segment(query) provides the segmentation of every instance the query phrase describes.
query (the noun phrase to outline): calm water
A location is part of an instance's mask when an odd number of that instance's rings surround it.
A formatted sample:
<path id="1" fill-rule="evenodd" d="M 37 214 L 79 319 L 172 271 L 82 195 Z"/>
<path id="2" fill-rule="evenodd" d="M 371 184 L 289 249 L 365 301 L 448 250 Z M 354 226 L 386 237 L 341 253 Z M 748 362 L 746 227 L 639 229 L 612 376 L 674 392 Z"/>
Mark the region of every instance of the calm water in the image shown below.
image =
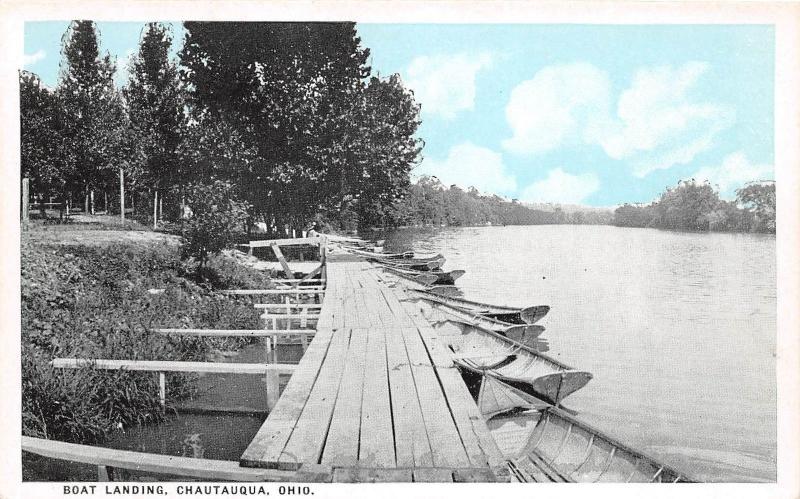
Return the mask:
<path id="1" fill-rule="evenodd" d="M 776 306 L 775 237 L 745 234 L 698 234 L 597 226 L 528 226 L 396 231 L 386 235 L 386 251 L 410 247 L 421 253 L 442 252 L 447 258 L 446 269 L 464 269 L 468 272 L 457 283 L 468 299 L 513 305 L 550 304 L 551 312 L 543 321 L 551 355 L 575 367 L 592 372 L 595 378 L 584 388 L 566 399 L 564 406 L 579 412 L 580 418 L 631 445 L 701 479 L 713 481 L 776 481 L 776 386 L 775 361 Z"/>

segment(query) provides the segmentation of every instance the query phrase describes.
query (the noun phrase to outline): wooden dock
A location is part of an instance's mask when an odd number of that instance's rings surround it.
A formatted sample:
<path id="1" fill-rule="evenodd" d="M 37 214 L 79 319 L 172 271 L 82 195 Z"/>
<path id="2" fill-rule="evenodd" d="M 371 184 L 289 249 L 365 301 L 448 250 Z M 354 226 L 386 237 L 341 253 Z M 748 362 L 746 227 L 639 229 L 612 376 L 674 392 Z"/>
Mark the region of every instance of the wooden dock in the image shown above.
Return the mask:
<path id="1" fill-rule="evenodd" d="M 389 285 L 393 280 L 369 263 L 352 257 L 327 255 L 327 287 L 317 323 L 317 332 L 276 405 L 240 459 L 241 466 L 283 470 L 301 470 L 298 479 L 341 482 L 389 481 L 398 482 L 507 481 L 509 477 L 504 460 L 449 354 L 439 342 L 435 332 L 420 314 L 413 302 L 406 302 L 404 291 Z"/>

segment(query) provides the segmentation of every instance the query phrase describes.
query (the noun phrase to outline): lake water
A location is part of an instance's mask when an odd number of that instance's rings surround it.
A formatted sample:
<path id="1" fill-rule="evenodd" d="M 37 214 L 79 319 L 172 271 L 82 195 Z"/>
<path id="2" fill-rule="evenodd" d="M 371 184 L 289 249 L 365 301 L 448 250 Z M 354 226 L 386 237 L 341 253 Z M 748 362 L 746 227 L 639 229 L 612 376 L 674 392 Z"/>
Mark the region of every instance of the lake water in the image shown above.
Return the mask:
<path id="1" fill-rule="evenodd" d="M 468 273 L 456 282 L 468 299 L 511 305 L 549 304 L 552 311 L 542 322 L 552 356 L 576 368 L 593 372 L 594 378 L 586 387 L 567 398 L 563 406 L 579 412 L 578 417 L 628 444 L 704 481 L 776 481 L 776 264 L 774 236 L 743 234 L 702 234 L 597 226 L 569 226 L 563 225 L 399 230 L 386 234 L 386 252 L 409 247 L 421 253 L 443 253 L 447 258 L 446 269 L 464 269 Z"/>

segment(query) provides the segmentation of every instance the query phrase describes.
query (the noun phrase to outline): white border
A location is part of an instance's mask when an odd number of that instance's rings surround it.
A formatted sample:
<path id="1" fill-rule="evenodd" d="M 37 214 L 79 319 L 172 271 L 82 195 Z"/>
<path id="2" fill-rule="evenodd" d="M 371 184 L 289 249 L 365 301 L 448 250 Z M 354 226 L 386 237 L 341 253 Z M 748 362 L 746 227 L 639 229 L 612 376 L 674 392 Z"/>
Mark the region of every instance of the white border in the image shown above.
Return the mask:
<path id="1" fill-rule="evenodd" d="M 3 372 L 0 378 L 0 424 L 0 498 L 62 497 L 60 484 L 21 483 L 20 443 L 19 328 L 20 320 L 18 190 L 19 161 L 18 68 L 22 67 L 24 21 L 46 20 L 91 19 L 101 21 L 190 20 L 352 20 L 365 23 L 557 23 L 580 24 L 769 24 L 775 27 L 775 161 L 778 203 L 777 265 L 778 287 L 778 484 L 758 485 L 747 484 L 632 485 L 418 484 L 357 485 L 341 484 L 314 484 L 315 497 L 371 497 L 379 495 L 386 499 L 408 495 L 416 497 L 534 497 L 723 497 L 727 499 L 759 497 L 795 499 L 800 497 L 800 443 L 798 410 L 800 397 L 800 275 L 798 271 L 800 188 L 800 3 L 735 2 L 616 2 L 432 1 L 428 2 L 346 1 L 144 1 L 33 1 L 13 0 L 0 4 L 2 56 L 0 63 L 0 115 L 4 118 L 0 136 L 0 153 L 3 165 L 0 186 L 0 227 L 4 244 L 2 268 L 3 298 L 0 313 L 5 320 L 0 335 L 0 358 Z M 277 485 L 267 484 L 272 496 L 277 496 Z"/>

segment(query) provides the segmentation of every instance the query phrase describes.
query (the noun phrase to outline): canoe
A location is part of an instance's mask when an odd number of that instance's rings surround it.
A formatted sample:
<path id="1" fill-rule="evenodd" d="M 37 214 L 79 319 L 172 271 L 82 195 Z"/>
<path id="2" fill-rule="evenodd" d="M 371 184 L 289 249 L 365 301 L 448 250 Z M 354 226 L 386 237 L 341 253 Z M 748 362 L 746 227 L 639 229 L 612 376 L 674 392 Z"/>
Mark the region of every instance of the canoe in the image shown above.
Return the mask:
<path id="1" fill-rule="evenodd" d="M 426 315 L 431 320 L 454 320 L 491 330 L 515 341 L 526 344 L 536 340 L 545 330 L 544 326 L 523 323 L 515 324 L 505 322 L 451 306 L 441 301 L 435 301 L 426 296 L 412 294 L 412 298 L 418 298 L 425 301 L 431 308 Z M 434 311 L 442 313 L 438 315 L 433 314 Z"/>
<path id="2" fill-rule="evenodd" d="M 438 276 L 428 273 L 415 273 L 404 271 L 391 267 L 384 266 L 383 269 L 397 276 L 426 287 L 433 285 L 439 279 Z"/>
<path id="3" fill-rule="evenodd" d="M 439 295 L 435 291 L 423 290 L 410 290 L 420 296 L 424 299 L 444 304 L 470 312 L 511 324 L 534 324 L 544 317 L 549 312 L 550 307 L 546 305 L 541 305 L 522 308 L 518 308 L 489 304 L 467 300 L 462 298 L 452 297 Z"/>
<path id="4" fill-rule="evenodd" d="M 348 246 L 343 246 L 344 249 L 352 253 L 362 257 L 369 258 L 391 260 L 401 260 L 414 258 L 414 251 L 408 251 L 401 253 L 377 253 L 375 252 Z"/>
<path id="5" fill-rule="evenodd" d="M 527 346 L 487 329 L 457 321 L 441 321 L 433 325 L 438 337 L 453 354 L 454 363 L 459 367 L 467 383 L 474 390 L 485 376 L 491 376 L 517 389 L 553 404 L 559 404 L 563 399 L 586 385 L 592 378 L 591 373 L 577 370 Z"/>
<path id="6" fill-rule="evenodd" d="M 622 443 L 617 439 L 576 418 L 565 411 L 536 399 L 528 394 L 494 378 L 484 377 L 478 396 L 478 406 L 495 441 L 507 460 L 511 476 L 520 482 L 579 482 L 644 483 L 657 482 L 662 483 L 695 482 L 692 478 Z"/>
<path id="7" fill-rule="evenodd" d="M 384 265 L 395 267 L 404 270 L 423 271 L 433 271 L 440 270 L 446 259 L 442 256 L 434 259 L 419 259 L 413 258 L 409 259 L 387 260 L 376 258 L 369 258 L 367 259 Z"/>
<path id="8" fill-rule="evenodd" d="M 466 273 L 464 270 L 438 271 L 427 271 L 427 272 L 408 270 L 402 269 L 388 265 L 382 265 L 382 268 L 389 270 L 398 275 L 402 274 L 410 276 L 417 275 L 431 275 L 436 276 L 436 280 L 431 284 L 438 285 L 451 285 L 455 283 L 455 281 Z"/>

